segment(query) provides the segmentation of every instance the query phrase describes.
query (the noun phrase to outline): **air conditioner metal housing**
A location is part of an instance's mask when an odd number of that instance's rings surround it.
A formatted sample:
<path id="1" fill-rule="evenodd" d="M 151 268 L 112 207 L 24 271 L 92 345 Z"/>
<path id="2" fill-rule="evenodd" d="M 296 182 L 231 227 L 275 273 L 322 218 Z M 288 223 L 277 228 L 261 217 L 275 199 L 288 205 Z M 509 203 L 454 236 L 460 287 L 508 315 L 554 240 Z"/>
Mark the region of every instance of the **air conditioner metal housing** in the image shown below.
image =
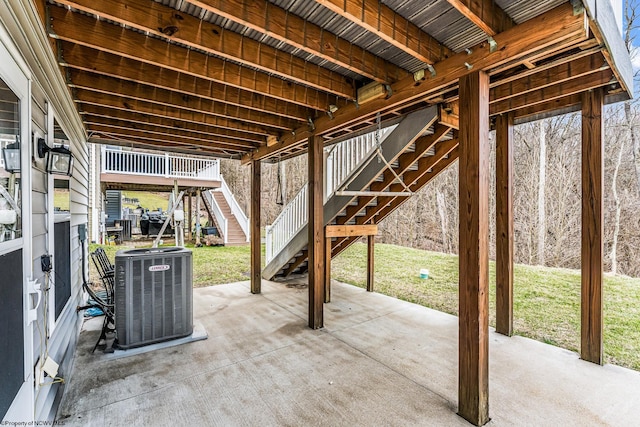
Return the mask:
<path id="1" fill-rule="evenodd" d="M 180 247 L 163 247 L 163 248 L 119 250 L 115 257 L 115 322 L 118 348 L 127 349 L 187 336 L 193 333 L 192 254 L 190 250 Z"/>

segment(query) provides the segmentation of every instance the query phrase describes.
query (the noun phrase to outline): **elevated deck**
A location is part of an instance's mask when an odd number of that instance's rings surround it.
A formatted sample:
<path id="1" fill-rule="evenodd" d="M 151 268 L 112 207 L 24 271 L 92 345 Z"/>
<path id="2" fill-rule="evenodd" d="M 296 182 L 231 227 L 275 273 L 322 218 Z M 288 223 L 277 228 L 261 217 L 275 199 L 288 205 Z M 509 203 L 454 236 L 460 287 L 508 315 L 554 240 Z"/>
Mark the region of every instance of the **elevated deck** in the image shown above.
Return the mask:
<path id="1" fill-rule="evenodd" d="M 171 192 L 176 180 L 180 190 L 191 188 L 199 188 L 213 189 L 221 187 L 220 166 L 219 159 L 204 157 L 177 155 L 165 153 L 161 154 L 137 151 L 125 151 L 120 149 L 103 146 L 101 150 L 101 169 L 100 178 L 102 190 L 127 190 Z"/>

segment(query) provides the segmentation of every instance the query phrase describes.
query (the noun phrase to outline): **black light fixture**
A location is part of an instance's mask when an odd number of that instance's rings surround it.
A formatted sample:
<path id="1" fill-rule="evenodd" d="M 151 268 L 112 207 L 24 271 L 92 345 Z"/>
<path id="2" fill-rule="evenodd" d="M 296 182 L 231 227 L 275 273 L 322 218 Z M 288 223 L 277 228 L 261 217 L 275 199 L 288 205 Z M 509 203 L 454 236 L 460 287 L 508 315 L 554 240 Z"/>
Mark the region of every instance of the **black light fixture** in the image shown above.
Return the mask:
<path id="1" fill-rule="evenodd" d="M 70 150 L 63 146 L 60 146 L 52 148 L 48 147 L 44 139 L 39 137 L 37 146 L 38 156 L 41 158 L 47 157 L 46 162 L 46 172 L 53 174 L 71 176 L 73 169 L 73 156 Z"/>
<path id="2" fill-rule="evenodd" d="M 4 167 L 7 172 L 11 173 L 20 172 L 20 166 L 21 161 L 20 156 L 20 146 L 19 141 L 11 144 L 7 144 L 2 150 L 3 151 Z"/>

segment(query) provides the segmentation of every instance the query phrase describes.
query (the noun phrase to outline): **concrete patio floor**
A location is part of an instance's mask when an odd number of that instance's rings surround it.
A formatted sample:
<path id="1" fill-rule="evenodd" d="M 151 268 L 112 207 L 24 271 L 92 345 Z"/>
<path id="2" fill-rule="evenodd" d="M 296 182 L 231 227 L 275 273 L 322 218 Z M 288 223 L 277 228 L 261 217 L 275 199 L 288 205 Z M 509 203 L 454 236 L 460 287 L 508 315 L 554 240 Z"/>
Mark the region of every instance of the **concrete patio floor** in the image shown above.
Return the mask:
<path id="1" fill-rule="evenodd" d="M 194 316 L 210 334 L 208 339 L 138 355 L 110 360 L 101 354 L 90 354 L 98 332 L 85 328 L 80 337 L 71 378 L 68 382 L 57 417 L 67 425 L 107 426 L 242 425 L 246 426 L 305 425 L 393 425 L 466 426 L 470 425 L 457 415 L 457 317 L 343 284 L 334 283 L 331 303 L 325 305 L 325 329 L 313 331 L 307 327 L 307 290 L 304 281 L 277 283 L 264 281 L 262 295 L 250 295 L 248 282 L 194 289 Z M 490 424 L 494 426 L 524 425 L 635 426 L 640 418 L 640 373 L 611 365 L 599 366 L 580 360 L 575 353 L 521 337 L 510 338 L 490 332 Z"/>

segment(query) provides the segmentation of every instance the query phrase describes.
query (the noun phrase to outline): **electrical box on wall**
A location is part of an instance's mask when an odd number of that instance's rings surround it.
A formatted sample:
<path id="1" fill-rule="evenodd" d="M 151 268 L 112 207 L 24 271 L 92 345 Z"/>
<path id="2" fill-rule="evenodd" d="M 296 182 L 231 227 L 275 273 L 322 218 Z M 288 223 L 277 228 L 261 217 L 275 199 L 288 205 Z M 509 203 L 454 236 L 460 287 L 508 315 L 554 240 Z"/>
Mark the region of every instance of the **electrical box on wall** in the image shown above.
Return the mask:
<path id="1" fill-rule="evenodd" d="M 78 225 L 78 230 L 79 240 L 83 242 L 86 241 L 87 237 L 87 228 L 86 224 L 83 223 Z"/>
<path id="2" fill-rule="evenodd" d="M 32 146 L 32 152 L 31 150 L 32 158 L 32 163 L 34 167 L 43 172 L 45 172 L 45 159 L 38 156 L 38 140 L 43 138 L 46 142 L 46 139 L 40 131 L 36 130 L 36 131 L 32 132 L 32 140 L 31 138 Z"/>

